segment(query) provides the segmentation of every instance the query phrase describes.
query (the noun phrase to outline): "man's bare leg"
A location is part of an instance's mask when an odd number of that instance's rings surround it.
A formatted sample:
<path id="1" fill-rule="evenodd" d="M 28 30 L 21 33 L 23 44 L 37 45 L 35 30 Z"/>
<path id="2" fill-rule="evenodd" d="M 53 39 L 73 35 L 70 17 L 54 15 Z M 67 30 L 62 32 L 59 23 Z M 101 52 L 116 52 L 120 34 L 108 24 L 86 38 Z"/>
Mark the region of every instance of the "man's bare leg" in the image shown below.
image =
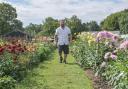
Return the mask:
<path id="1" fill-rule="evenodd" d="M 62 52 L 59 52 L 59 58 L 61 64 L 63 60 L 62 53 Z"/>
<path id="2" fill-rule="evenodd" d="M 66 63 L 67 58 L 67 54 L 64 54 L 64 62 L 66 65 L 67 61 Z"/>

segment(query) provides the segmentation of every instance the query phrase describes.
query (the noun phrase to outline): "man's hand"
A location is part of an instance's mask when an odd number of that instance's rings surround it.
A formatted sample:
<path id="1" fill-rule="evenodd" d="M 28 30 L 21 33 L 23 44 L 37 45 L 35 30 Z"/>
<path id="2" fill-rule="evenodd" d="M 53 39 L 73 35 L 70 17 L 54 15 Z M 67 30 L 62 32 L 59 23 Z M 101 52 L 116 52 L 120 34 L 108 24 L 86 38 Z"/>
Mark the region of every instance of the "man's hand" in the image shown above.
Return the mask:
<path id="1" fill-rule="evenodd" d="M 55 47 L 57 47 L 58 39 L 57 35 L 54 36 L 54 41 Z"/>

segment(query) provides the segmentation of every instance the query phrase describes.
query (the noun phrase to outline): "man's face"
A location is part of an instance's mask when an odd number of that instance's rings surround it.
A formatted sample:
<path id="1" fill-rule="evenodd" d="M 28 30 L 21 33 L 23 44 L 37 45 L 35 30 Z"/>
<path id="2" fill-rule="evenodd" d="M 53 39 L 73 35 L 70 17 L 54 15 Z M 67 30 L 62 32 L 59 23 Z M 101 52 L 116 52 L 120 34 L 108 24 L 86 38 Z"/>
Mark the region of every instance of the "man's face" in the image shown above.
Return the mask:
<path id="1" fill-rule="evenodd" d="M 61 20 L 60 22 L 60 26 L 63 27 L 65 26 L 65 24 L 64 20 Z"/>

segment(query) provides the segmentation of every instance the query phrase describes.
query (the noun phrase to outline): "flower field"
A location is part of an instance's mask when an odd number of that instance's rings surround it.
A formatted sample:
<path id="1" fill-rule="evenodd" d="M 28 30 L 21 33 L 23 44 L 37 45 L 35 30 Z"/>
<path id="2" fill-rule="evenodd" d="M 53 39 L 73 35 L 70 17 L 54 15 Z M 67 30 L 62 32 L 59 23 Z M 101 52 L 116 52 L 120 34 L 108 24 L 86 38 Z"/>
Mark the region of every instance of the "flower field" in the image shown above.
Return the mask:
<path id="1" fill-rule="evenodd" d="M 104 80 L 108 82 L 108 84 L 112 86 L 113 89 L 128 89 L 128 41 L 123 39 L 119 36 L 110 32 L 106 31 L 100 31 L 102 32 L 94 33 L 84 32 L 78 35 L 77 38 L 78 38 L 74 43 L 71 51 L 77 62 L 80 66 L 87 69 L 87 68 L 91 69 L 90 68 L 95 72 L 95 76 L 99 76 L 98 75 L 102 76 Z"/>
<path id="2" fill-rule="evenodd" d="M 29 42 L 18 41 L 6 42 L 1 40 L 0 47 L 0 89 L 14 89 L 14 88 L 16 84 L 17 83 L 21 81 L 27 74 L 27 72 L 44 60 L 46 60 L 50 53 L 50 52 L 53 48 L 51 44 L 43 43 L 35 43 L 31 42 L 27 43 Z"/>

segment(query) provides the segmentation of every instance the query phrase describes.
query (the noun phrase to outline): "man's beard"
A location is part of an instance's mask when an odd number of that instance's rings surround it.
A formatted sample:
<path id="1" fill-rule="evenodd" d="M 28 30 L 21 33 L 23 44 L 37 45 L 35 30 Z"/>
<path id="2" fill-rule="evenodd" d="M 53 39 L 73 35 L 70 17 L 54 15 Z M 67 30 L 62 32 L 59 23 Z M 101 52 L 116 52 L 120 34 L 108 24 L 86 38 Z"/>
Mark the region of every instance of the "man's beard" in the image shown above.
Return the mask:
<path id="1" fill-rule="evenodd" d="M 64 26 L 66 25 L 61 25 L 62 28 L 66 27 Z"/>

